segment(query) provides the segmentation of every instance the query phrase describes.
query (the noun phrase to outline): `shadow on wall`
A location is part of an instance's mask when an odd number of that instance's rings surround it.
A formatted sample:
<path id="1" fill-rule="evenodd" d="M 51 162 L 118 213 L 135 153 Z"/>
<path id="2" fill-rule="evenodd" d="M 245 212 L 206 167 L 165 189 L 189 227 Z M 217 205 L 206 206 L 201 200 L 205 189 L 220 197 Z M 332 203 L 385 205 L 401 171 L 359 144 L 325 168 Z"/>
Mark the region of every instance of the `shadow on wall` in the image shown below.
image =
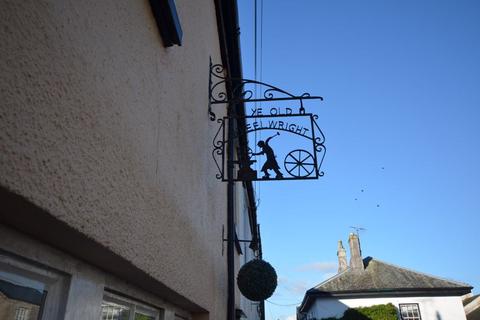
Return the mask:
<path id="1" fill-rule="evenodd" d="M 349 307 L 343 303 L 332 297 L 332 299 L 328 299 L 328 303 L 323 303 L 316 308 L 316 310 L 307 314 L 299 314 L 297 319 L 302 320 L 321 320 L 326 319 L 324 320 L 342 319 L 343 314 Z M 321 291 L 318 293 L 324 297 L 331 297 L 331 293 Z"/>
<path id="2" fill-rule="evenodd" d="M 438 320 L 442 320 L 442 318 L 438 311 L 436 311 L 436 319 Z"/>

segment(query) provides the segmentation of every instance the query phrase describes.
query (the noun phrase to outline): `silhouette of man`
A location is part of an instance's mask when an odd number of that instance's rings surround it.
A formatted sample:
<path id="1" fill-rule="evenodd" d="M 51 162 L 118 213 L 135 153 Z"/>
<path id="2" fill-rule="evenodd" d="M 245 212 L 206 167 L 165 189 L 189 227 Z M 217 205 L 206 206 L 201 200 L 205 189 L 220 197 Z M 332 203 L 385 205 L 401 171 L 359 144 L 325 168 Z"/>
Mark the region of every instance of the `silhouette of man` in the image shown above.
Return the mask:
<path id="1" fill-rule="evenodd" d="M 276 174 L 276 178 L 282 178 L 283 174 L 280 172 L 278 163 L 277 163 L 275 155 L 273 149 L 269 145 L 269 141 L 274 137 L 280 135 L 279 131 L 277 134 L 266 139 L 265 141 L 261 140 L 256 145 L 262 149 L 262 151 L 257 153 L 253 153 L 252 156 L 261 155 L 265 155 L 267 159 L 262 167 L 261 171 L 265 173 L 263 179 L 269 179 L 270 175 L 267 170 L 273 170 Z"/>

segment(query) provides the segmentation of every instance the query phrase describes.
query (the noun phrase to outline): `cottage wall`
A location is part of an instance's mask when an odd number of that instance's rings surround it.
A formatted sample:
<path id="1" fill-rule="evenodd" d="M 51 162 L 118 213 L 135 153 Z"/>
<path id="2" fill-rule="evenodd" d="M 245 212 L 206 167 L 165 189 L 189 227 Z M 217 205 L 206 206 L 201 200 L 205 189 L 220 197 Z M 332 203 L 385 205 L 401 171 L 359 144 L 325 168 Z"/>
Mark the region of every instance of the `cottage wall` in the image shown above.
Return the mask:
<path id="1" fill-rule="evenodd" d="M 369 298 L 347 299 L 324 298 L 315 300 L 308 312 L 306 319 L 321 319 L 331 317 L 341 317 L 347 308 L 363 307 L 382 304 L 392 303 L 398 309 L 400 304 L 407 304 L 418 303 L 422 320 L 465 320 L 466 318 L 461 299 L 461 297 L 400 297 L 396 298 Z"/>

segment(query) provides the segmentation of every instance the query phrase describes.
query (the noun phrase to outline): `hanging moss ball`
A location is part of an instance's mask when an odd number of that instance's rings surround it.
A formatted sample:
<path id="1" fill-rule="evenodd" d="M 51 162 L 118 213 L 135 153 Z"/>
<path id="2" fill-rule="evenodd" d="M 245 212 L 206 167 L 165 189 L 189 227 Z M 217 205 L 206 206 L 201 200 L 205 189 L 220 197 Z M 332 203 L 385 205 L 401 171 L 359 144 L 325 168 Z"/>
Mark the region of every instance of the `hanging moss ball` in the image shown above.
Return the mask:
<path id="1" fill-rule="evenodd" d="M 251 260 L 242 266 L 237 277 L 237 284 L 240 291 L 247 299 L 254 301 L 261 301 L 270 298 L 277 287 L 277 275 L 274 268 L 269 263 L 262 260 Z"/>

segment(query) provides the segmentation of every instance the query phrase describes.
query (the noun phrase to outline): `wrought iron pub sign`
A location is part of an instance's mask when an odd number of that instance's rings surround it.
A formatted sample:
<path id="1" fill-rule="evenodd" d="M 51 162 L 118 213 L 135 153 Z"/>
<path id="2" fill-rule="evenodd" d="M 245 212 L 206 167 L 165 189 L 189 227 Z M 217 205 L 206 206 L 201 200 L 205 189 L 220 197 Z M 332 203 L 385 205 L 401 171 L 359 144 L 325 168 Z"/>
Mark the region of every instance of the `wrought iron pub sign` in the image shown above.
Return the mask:
<path id="1" fill-rule="evenodd" d="M 246 79 L 233 79 L 225 75 L 224 66 L 210 63 L 209 92 L 209 113 L 211 121 L 217 121 L 219 127 L 213 140 L 213 147 L 212 156 L 218 169 L 217 178 L 227 182 L 226 170 L 229 160 L 235 164 L 235 174 L 232 181 L 267 181 L 313 179 L 317 179 L 325 174 L 320 170 L 326 151 L 324 143 L 326 138 L 317 123 L 318 115 L 305 111 L 304 102 L 308 100 L 323 100 L 323 98 L 305 93 L 297 96 L 274 86 L 258 81 Z M 230 125 L 234 125 L 232 120 L 243 123 L 248 145 L 248 159 L 241 161 L 237 159 L 226 159 L 226 148 L 229 142 L 235 144 L 239 136 L 228 137 L 226 128 Z M 218 104 L 245 104 L 245 115 L 218 118 L 212 110 L 212 106 Z M 227 85 L 231 87 L 233 99 L 229 99 L 225 89 Z M 260 96 L 253 94 L 258 91 L 260 87 Z M 257 163 L 259 171 L 252 167 Z"/>

